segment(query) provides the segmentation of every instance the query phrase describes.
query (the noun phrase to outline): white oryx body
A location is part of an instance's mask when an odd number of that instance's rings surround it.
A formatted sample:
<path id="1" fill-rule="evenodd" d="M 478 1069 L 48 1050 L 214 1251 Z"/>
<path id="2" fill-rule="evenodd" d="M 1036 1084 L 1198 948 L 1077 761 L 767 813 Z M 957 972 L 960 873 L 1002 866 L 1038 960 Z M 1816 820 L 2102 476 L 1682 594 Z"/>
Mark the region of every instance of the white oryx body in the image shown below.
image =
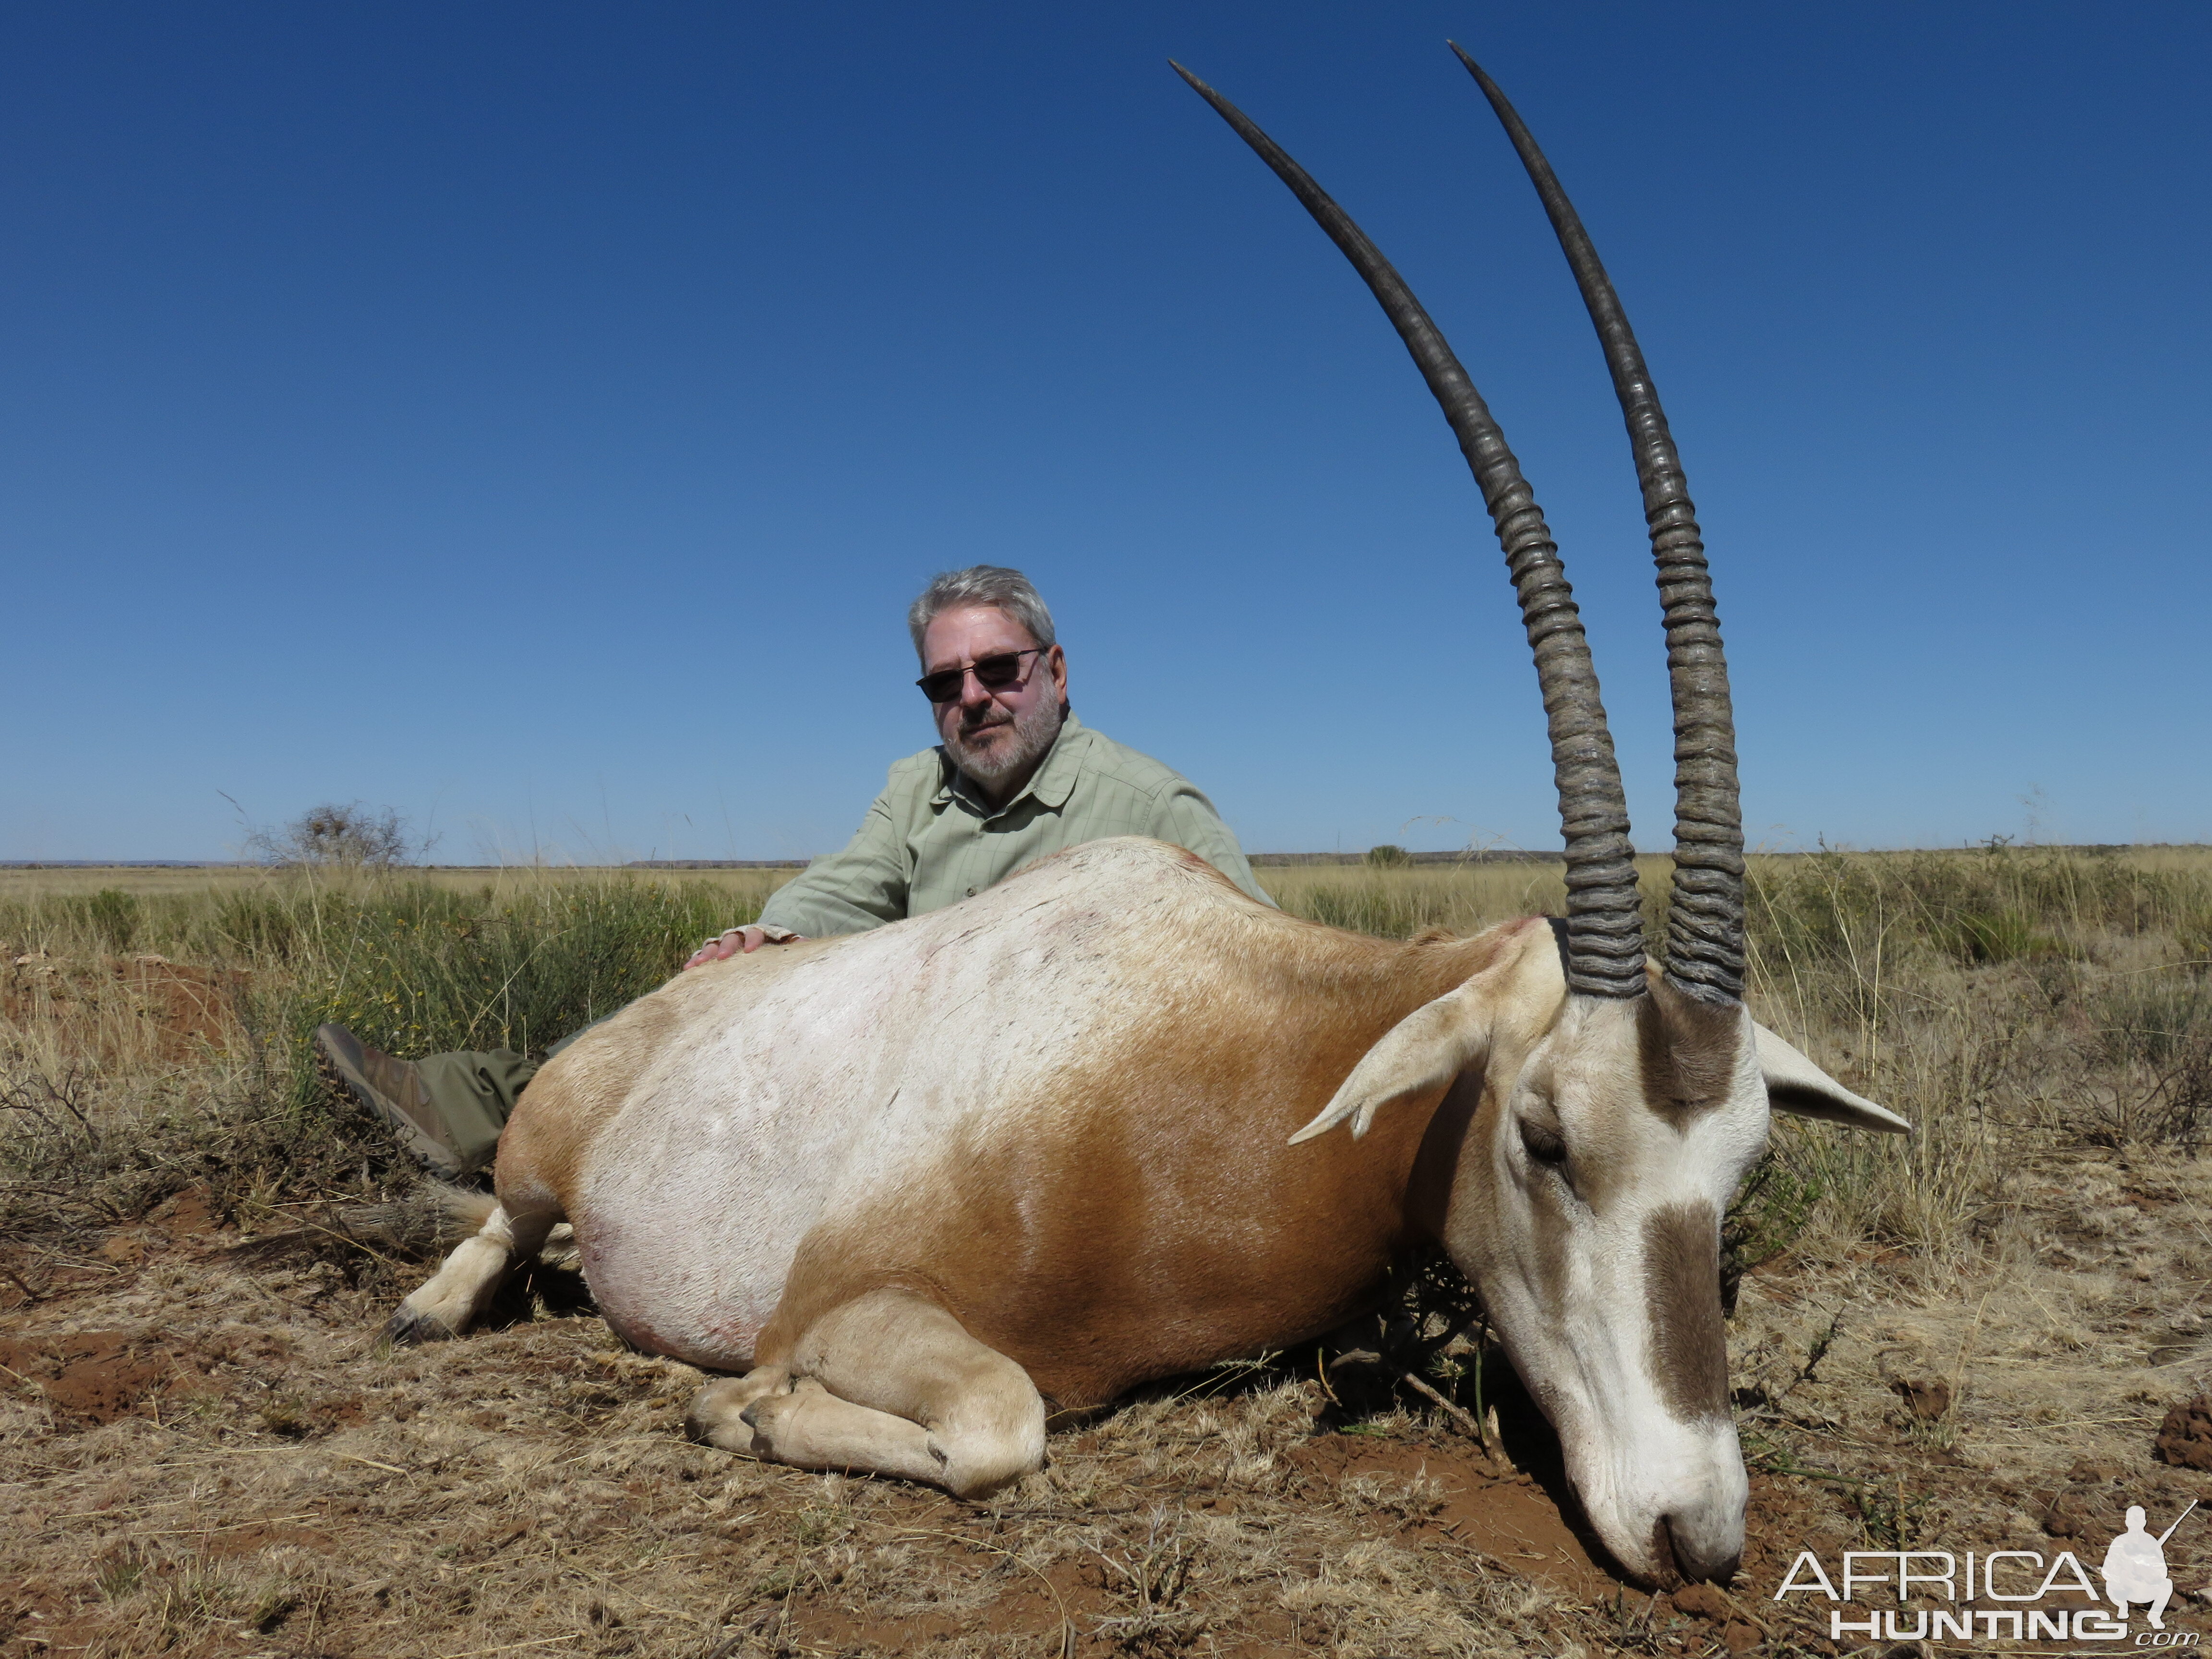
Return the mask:
<path id="1" fill-rule="evenodd" d="M 1224 904 L 1210 871 L 1153 844 L 1150 857 L 1097 843 L 957 907 L 845 939 L 800 943 L 687 972 L 565 1052 L 533 1085 L 610 1100 L 568 1207 L 595 1297 L 611 1324 L 637 1345 L 715 1369 L 745 1369 L 781 1297 L 799 1243 L 816 1229 L 897 1228 L 902 1208 L 944 1192 L 950 1173 L 982 1148 L 1067 1142 L 1084 1134 L 1085 1116 L 1124 1106 L 1056 1089 L 1054 1079 L 1125 1031 L 1171 1016 L 1172 993 L 1139 959 L 1186 929 L 1193 903 L 1249 926 L 1259 906 Z"/>
<path id="2" fill-rule="evenodd" d="M 958 906 L 859 935 L 798 944 L 690 970 L 579 1040 L 533 1079 L 501 1146 L 499 1194 L 514 1213 L 554 1207 L 573 1224 L 593 1296 L 612 1326 L 639 1346 L 720 1370 L 751 1365 L 802 1255 L 839 1288 L 925 1283 L 1043 1375 L 1045 1392 L 1069 1407 L 1103 1403 L 1136 1381 L 1326 1330 L 1358 1310 L 1415 1231 L 1404 1209 L 1419 1131 L 1410 1113 L 1357 1149 L 1287 1144 L 1395 1021 L 1498 955 L 1502 939 L 1405 945 L 1326 929 L 1255 902 L 1182 850 L 1131 837 L 1071 849 Z M 1286 1256 L 1340 1255 L 1348 1200 L 1361 1208 L 1357 1256 L 1275 1283 Z M 1538 1009 L 1561 990 L 1550 930 L 1529 923 Z M 1110 1328 L 1081 1331 L 1087 1311 Z"/>

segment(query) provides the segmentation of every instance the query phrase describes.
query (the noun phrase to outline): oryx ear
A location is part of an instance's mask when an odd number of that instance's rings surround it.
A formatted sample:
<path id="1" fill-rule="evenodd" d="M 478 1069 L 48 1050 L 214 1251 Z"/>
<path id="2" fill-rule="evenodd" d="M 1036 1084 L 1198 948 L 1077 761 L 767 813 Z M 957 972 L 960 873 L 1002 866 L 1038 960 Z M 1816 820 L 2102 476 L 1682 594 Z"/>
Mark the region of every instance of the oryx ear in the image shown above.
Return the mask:
<path id="1" fill-rule="evenodd" d="M 1757 1058 L 1766 1085 L 1771 1109 L 1864 1129 L 1893 1133 L 1911 1133 L 1911 1125 L 1899 1115 L 1844 1088 L 1802 1054 L 1765 1027 L 1754 1024 Z"/>
<path id="2" fill-rule="evenodd" d="M 1490 976 L 1486 974 L 1414 1011 L 1389 1030 L 1363 1056 L 1326 1108 L 1289 1140 L 1293 1145 L 1318 1137 L 1350 1118 L 1354 1139 L 1364 1136 L 1380 1109 L 1399 1099 L 1444 1085 L 1485 1055 L 1489 1043 L 1492 1002 Z"/>

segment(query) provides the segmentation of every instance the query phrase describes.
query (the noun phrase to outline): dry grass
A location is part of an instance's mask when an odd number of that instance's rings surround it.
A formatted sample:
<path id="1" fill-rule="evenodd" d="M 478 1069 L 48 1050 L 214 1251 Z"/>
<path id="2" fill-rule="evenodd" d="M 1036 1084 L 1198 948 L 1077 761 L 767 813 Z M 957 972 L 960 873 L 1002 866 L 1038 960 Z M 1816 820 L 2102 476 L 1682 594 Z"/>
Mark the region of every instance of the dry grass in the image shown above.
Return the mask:
<path id="1" fill-rule="evenodd" d="M 1734 1607 L 1626 1595 L 1594 1565 L 1557 1508 L 1556 1452 L 1498 1364 L 1462 1350 L 1425 1362 L 1433 1382 L 1501 1424 L 1488 1450 L 1388 1376 L 1339 1368 L 1322 1383 L 1312 1350 L 1185 1381 L 1053 1441 L 1053 1466 L 995 1504 L 759 1466 L 684 1443 L 678 1422 L 696 1374 L 615 1345 L 566 1273 L 528 1275 L 482 1336 L 426 1352 L 385 1352 L 372 1333 L 422 1266 L 343 1235 L 346 1208 L 404 1188 L 385 1144 L 306 1085 L 298 1038 L 337 998 L 392 994 L 397 1026 L 543 1039 L 703 931 L 755 910 L 778 872 L 465 872 L 330 884 L 243 872 L 0 872 L 0 1654 L 343 1655 L 879 1653 L 1422 1653 L 1821 1651 L 1810 1617 L 1765 1600 L 1797 1547 L 2051 1547 L 2046 1529 L 2100 1550 L 2127 1500 L 2170 1516 L 2208 1478 L 2153 1462 L 2148 1442 L 2166 1407 L 2212 1385 L 2212 1181 L 2198 1152 L 2212 1089 L 2212 852 L 2186 848 L 2103 854 L 1997 850 L 1756 860 L 1754 998 L 1762 1017 L 1923 1131 L 1910 1145 L 1787 1124 L 1733 1218 L 1739 1419 L 1755 1471 L 1751 1547 Z M 1558 904 L 1551 866 L 1266 870 L 1287 908 L 1379 932 L 1472 927 Z M 2185 1590 L 2211 1557 L 2185 1528 L 2168 1549 Z"/>

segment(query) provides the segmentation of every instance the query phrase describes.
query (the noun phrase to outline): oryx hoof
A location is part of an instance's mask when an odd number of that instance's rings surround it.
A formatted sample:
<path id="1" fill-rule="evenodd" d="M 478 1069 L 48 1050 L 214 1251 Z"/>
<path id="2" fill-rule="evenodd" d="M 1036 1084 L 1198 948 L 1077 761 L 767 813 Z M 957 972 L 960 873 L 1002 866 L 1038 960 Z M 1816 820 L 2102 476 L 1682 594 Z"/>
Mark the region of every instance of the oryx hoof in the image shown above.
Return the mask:
<path id="1" fill-rule="evenodd" d="M 694 1397 L 686 1413 L 685 1431 L 690 1439 L 731 1451 L 752 1452 L 755 1449 L 753 1429 L 757 1406 L 787 1385 L 782 1372 L 756 1370 L 744 1376 L 719 1378 L 704 1385 Z"/>
<path id="2" fill-rule="evenodd" d="M 442 1321 L 421 1310 L 411 1310 L 403 1304 L 385 1326 L 384 1336 L 395 1346 L 410 1346 L 433 1342 L 455 1340 L 459 1334 Z"/>
<path id="3" fill-rule="evenodd" d="M 823 1392 L 818 1382 L 806 1382 L 791 1389 L 765 1393 L 748 1402 L 730 1424 L 728 1444 L 734 1449 L 743 1449 L 757 1456 L 780 1462 L 793 1461 L 788 1453 L 805 1436 L 793 1434 L 799 1415 Z"/>

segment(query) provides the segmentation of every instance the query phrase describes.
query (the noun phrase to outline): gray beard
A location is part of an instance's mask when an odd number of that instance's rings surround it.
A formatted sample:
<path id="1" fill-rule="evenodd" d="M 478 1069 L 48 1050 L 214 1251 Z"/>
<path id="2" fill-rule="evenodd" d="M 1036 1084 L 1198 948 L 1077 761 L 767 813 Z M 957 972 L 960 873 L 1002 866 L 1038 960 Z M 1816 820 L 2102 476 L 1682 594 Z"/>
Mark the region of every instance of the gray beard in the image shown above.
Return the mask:
<path id="1" fill-rule="evenodd" d="M 956 733 L 945 739 L 945 747 L 962 772 L 988 789 L 1034 765 L 1050 750 L 1060 730 L 1064 713 L 1057 702 L 1048 699 L 1016 719 L 1011 741 L 1001 740 L 981 750 Z"/>

